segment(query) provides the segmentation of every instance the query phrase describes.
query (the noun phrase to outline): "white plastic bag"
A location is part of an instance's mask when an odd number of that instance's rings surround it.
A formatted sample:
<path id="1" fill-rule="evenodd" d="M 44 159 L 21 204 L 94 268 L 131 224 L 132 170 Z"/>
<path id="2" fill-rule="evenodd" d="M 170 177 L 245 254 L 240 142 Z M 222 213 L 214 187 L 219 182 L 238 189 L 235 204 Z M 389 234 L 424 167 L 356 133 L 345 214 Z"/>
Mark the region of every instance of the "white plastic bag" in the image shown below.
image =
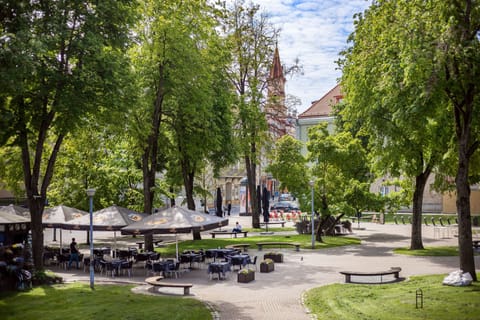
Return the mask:
<path id="1" fill-rule="evenodd" d="M 448 276 L 447 275 L 444 279 L 442 283 L 445 285 L 456 286 L 466 286 L 470 285 L 473 280 L 473 279 L 470 274 L 471 273 L 465 272 L 465 273 L 461 270 L 451 272 Z"/>

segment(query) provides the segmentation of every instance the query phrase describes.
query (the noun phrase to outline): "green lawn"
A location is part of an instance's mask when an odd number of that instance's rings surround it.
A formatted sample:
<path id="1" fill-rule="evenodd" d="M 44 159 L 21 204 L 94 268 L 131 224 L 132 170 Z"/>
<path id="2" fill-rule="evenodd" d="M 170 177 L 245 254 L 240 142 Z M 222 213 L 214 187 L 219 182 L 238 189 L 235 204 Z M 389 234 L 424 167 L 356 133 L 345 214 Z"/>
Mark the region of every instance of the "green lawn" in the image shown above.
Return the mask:
<path id="1" fill-rule="evenodd" d="M 295 242 L 300 243 L 302 249 L 311 249 L 311 235 L 302 234 L 302 235 L 297 234 L 295 235 L 275 235 L 253 236 L 234 238 L 225 237 L 221 238 L 196 240 L 197 241 L 189 240 L 179 242 L 179 251 L 188 250 L 194 250 L 224 247 L 231 244 L 241 243 L 250 244 L 252 248 L 256 248 L 255 243 L 265 241 Z M 360 239 L 340 236 L 334 237 L 325 237 L 322 237 L 323 241 L 322 243 L 318 242 L 315 243 L 315 249 L 323 249 L 333 247 L 349 245 L 355 245 L 360 244 Z M 175 256 L 175 244 L 171 244 L 163 248 L 157 248 L 156 251 L 161 253 L 162 257 L 171 257 Z M 287 248 L 292 248 L 288 246 Z"/>
<path id="2" fill-rule="evenodd" d="M 426 247 L 422 250 L 411 250 L 408 248 L 400 248 L 394 249 L 394 253 L 407 255 L 418 256 L 458 256 L 459 252 L 458 247 L 454 246 L 440 246 L 436 247 Z"/>
<path id="3" fill-rule="evenodd" d="M 318 319 L 339 320 L 347 319 L 352 320 L 368 319 L 373 320 L 408 320 L 412 319 L 439 320 L 471 320 L 480 318 L 480 282 L 467 287 L 454 287 L 441 285 L 445 275 L 429 276 L 413 277 L 407 281 L 390 284 L 372 285 L 346 284 L 336 284 L 315 288 L 307 292 L 305 301 L 306 305 Z M 423 291 L 424 303 L 424 308 L 416 308 L 416 291 L 419 287 Z"/>
<path id="4" fill-rule="evenodd" d="M 71 320 L 100 319 L 131 320 L 158 319 L 181 320 L 186 319 L 197 320 L 213 319 L 209 309 L 201 302 L 195 299 L 180 297 L 150 296 L 130 292 L 133 286 L 121 285 L 96 285 L 95 290 L 91 291 L 88 284 L 69 284 L 37 287 L 29 291 L 5 293 L 0 293 L 0 320 L 40 320 L 44 319 L 53 320 Z"/>

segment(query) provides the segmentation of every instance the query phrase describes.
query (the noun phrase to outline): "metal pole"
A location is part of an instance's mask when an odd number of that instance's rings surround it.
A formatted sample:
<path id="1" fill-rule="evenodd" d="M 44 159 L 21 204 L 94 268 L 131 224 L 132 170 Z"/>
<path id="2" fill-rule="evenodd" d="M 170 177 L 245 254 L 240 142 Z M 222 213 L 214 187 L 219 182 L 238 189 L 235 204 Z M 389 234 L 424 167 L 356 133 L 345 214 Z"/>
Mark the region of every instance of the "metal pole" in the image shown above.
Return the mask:
<path id="1" fill-rule="evenodd" d="M 89 227 L 90 227 L 89 231 L 90 243 L 90 264 L 89 268 L 90 272 L 90 287 L 93 291 L 94 287 L 94 255 L 93 234 L 93 197 L 95 193 L 95 189 L 87 189 L 87 194 L 89 198 L 89 211 L 90 223 Z"/>
<path id="2" fill-rule="evenodd" d="M 314 224 L 314 182 L 312 181 L 310 181 L 311 189 L 311 230 L 312 236 L 311 240 L 312 244 L 312 249 L 316 248 L 315 247 L 315 243 Z"/>

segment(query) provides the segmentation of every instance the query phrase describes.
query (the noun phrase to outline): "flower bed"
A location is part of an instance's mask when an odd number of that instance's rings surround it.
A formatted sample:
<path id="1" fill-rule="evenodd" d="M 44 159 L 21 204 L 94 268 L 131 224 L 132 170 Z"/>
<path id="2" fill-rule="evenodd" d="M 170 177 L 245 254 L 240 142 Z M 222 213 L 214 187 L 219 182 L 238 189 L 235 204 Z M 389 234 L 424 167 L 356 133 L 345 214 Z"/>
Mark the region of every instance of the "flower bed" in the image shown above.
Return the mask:
<path id="1" fill-rule="evenodd" d="M 270 252 L 265 254 L 264 255 L 264 259 L 270 259 L 274 261 L 272 262 L 282 263 L 283 261 L 283 254 L 281 253 L 274 252 Z"/>
<path id="2" fill-rule="evenodd" d="M 260 263 L 260 272 L 263 273 L 268 273 L 274 271 L 274 261 L 271 259 L 266 259 Z"/>
<path id="3" fill-rule="evenodd" d="M 239 271 L 237 275 L 237 282 L 242 283 L 247 283 L 252 281 L 255 280 L 255 271 L 251 269 L 243 269 Z"/>

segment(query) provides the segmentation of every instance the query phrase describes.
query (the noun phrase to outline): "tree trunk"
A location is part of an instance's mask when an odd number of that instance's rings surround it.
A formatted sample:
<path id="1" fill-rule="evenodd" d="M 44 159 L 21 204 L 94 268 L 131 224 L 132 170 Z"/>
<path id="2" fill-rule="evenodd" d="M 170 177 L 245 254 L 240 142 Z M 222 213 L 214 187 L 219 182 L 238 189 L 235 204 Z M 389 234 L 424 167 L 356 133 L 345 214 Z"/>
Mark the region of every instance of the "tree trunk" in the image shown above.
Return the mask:
<path id="1" fill-rule="evenodd" d="M 31 218 L 32 249 L 32 254 L 34 265 L 35 270 L 43 270 L 43 261 L 44 239 L 42 221 L 43 209 L 44 211 L 45 198 L 40 197 L 35 199 L 32 195 L 28 197 L 28 202 Z"/>
<path id="2" fill-rule="evenodd" d="M 453 105 L 456 138 L 458 153 L 458 167 L 455 179 L 457 196 L 456 203 L 458 218 L 458 234 L 460 269 L 471 274 L 472 278 L 477 282 L 472 242 L 469 169 L 471 158 L 478 148 L 480 143 L 477 135 L 472 135 L 472 123 L 478 110 L 479 87 L 478 82 L 478 56 L 468 53 L 475 51 L 474 47 L 478 39 L 478 26 L 474 17 L 476 11 L 472 8 L 477 4 L 471 0 L 467 0 L 458 4 L 458 8 L 453 9 L 451 13 L 458 20 L 452 19 L 458 23 L 450 27 L 453 35 L 459 42 L 446 46 L 445 75 L 447 82 L 445 91 Z"/>
<path id="3" fill-rule="evenodd" d="M 158 150 L 158 143 L 162 114 L 162 109 L 164 94 L 163 77 L 164 65 L 159 65 L 159 82 L 156 94 L 156 98 L 154 102 L 150 129 L 151 131 L 147 139 L 147 143 L 144 149 L 142 157 L 142 167 L 144 182 L 143 181 L 144 207 L 144 212 L 152 215 L 153 207 L 155 180 L 155 176 L 157 168 Z M 145 250 L 149 251 L 153 251 L 153 235 L 145 235 Z"/>
<path id="4" fill-rule="evenodd" d="M 248 188 L 250 191 L 250 200 L 252 216 L 252 228 L 260 228 L 260 219 L 259 215 L 260 215 L 256 191 L 256 165 L 254 161 L 249 157 L 245 156 L 246 169 L 247 169 Z"/>
<path id="5" fill-rule="evenodd" d="M 422 239 L 422 214 L 423 198 L 426 182 L 429 176 L 431 171 L 429 167 L 421 174 L 416 176 L 415 181 L 415 190 L 413 195 L 412 224 L 411 237 L 411 241 L 410 250 L 419 250 L 424 249 Z"/>
<path id="6" fill-rule="evenodd" d="M 45 206 L 47 190 L 53 175 L 54 167 L 59 150 L 65 135 L 59 135 L 56 140 L 45 169 L 43 179 L 39 178 L 42 167 L 42 160 L 44 149 L 44 145 L 49 127 L 54 117 L 54 113 L 50 113 L 42 121 L 40 126 L 34 154 L 33 167 L 32 166 L 27 131 L 26 127 L 21 128 L 19 137 L 24 178 L 24 182 L 26 191 L 31 218 L 32 248 L 32 256 L 35 270 L 43 270 L 43 256 L 44 240 L 42 220 L 43 211 Z M 42 181 L 39 192 L 39 181 Z"/>
<path id="7" fill-rule="evenodd" d="M 472 243 L 472 229 L 470 205 L 470 187 L 468 181 L 469 158 L 467 157 L 466 144 L 460 143 L 459 150 L 459 161 L 457 175 L 455 180 L 456 184 L 457 197 L 456 204 L 458 215 L 458 237 L 459 247 L 460 269 L 465 272 L 469 272 L 473 279 L 477 281 L 473 248 Z"/>
<path id="8" fill-rule="evenodd" d="M 319 242 L 323 242 L 322 235 L 322 227 L 325 221 L 325 220 L 323 217 L 319 216 L 316 225 L 315 224 L 315 220 L 311 223 L 314 223 L 314 226 L 315 240 Z"/>
<path id="9" fill-rule="evenodd" d="M 187 206 L 189 210 L 191 210 L 195 211 L 195 204 L 193 196 L 194 176 L 194 172 L 191 172 L 194 170 L 188 170 L 187 166 L 183 164 L 183 160 L 182 163 L 182 170 L 184 181 L 185 190 L 187 202 Z M 201 240 L 201 236 L 200 231 L 193 231 L 193 240 Z"/>

